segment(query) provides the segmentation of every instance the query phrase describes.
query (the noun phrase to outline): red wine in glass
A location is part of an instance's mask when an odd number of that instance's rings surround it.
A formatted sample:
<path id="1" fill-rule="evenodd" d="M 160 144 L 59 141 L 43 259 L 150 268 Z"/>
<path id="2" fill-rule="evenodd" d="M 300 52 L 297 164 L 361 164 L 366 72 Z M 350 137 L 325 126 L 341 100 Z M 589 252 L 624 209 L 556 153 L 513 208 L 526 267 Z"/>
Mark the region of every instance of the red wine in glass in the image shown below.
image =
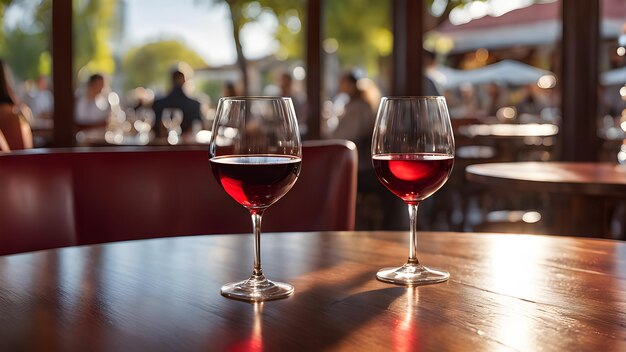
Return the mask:
<path id="1" fill-rule="evenodd" d="M 211 169 L 216 179 L 227 193 L 240 204 L 250 209 L 265 208 L 271 205 L 287 193 L 296 181 L 300 171 L 301 159 L 293 156 L 279 155 L 229 155 L 210 159 Z"/>
<path id="2" fill-rule="evenodd" d="M 386 267 L 379 270 L 376 276 L 380 281 L 403 285 L 418 285 L 438 283 L 448 280 L 449 273 L 423 266 L 417 258 L 417 212 L 419 204 L 442 187 L 449 177 L 454 161 L 454 137 L 445 98 L 438 96 L 399 96 L 382 98 L 378 112 L 372 139 L 372 162 L 378 179 L 387 189 L 400 198 L 407 204 L 409 216 L 409 254 L 407 262 L 402 267 Z"/>
<path id="3" fill-rule="evenodd" d="M 226 97 L 219 100 L 214 119 L 209 148 L 210 163 L 213 175 L 227 194 L 249 211 L 251 217 L 254 240 L 254 258 L 252 274 L 248 279 L 224 284 L 220 290 L 222 296 L 246 301 L 257 302 L 286 298 L 294 292 L 294 287 L 288 283 L 269 280 L 263 273 L 261 262 L 261 224 L 264 211 L 288 192 L 295 183 L 300 173 L 302 153 L 301 142 L 293 103 L 289 97 Z"/>
<path id="4" fill-rule="evenodd" d="M 416 204 L 433 194 L 446 182 L 452 169 L 454 158 L 452 155 L 433 153 L 400 153 L 396 154 L 383 154 L 373 156 L 372 161 L 376 174 L 381 183 L 397 196 L 401 198 L 406 204 Z"/>

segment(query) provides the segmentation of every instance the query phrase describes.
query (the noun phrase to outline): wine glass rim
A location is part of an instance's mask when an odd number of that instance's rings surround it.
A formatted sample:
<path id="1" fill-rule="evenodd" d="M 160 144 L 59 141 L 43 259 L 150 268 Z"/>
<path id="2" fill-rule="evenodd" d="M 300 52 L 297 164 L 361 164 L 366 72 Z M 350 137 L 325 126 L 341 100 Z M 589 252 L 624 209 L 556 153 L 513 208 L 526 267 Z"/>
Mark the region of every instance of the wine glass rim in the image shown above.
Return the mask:
<path id="1" fill-rule="evenodd" d="M 243 101 L 252 100 L 283 100 L 287 99 L 291 100 L 291 97 L 275 96 L 230 96 L 228 97 L 223 97 L 219 99 L 222 100 Z"/>
<path id="2" fill-rule="evenodd" d="M 433 96 L 388 96 L 382 97 L 382 99 L 387 100 L 438 100 L 442 99 L 445 100 L 445 96 L 437 96 L 431 95 Z"/>

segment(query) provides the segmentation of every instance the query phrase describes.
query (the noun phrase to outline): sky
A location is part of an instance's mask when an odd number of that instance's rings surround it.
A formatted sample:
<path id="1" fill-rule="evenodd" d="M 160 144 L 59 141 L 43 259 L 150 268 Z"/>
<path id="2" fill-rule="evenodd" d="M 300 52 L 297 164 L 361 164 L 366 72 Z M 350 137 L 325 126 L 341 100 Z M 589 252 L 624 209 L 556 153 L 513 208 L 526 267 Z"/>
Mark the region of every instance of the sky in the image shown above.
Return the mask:
<path id="1" fill-rule="evenodd" d="M 159 39 L 169 39 L 174 38 L 182 41 L 202 56 L 209 65 L 216 66 L 235 63 L 236 59 L 236 53 L 232 37 L 232 29 L 228 7 L 222 1 L 212 0 L 118 0 L 125 5 L 125 19 L 126 31 L 123 43 L 115 43 L 128 48 Z M 279 45 L 273 38 L 273 34 L 277 26 L 276 20 L 271 16 L 261 16 L 260 23 L 247 24 L 242 31 L 242 41 L 245 55 L 250 58 L 258 58 L 273 54 Z M 4 17 L 4 26 L 11 28 L 32 20 L 32 15 L 36 7 L 41 0 L 25 0 L 17 5 L 11 5 L 7 10 Z"/>
<path id="2" fill-rule="evenodd" d="M 228 7 L 222 1 L 212 0 L 120 0 L 125 6 L 126 30 L 122 46 L 128 48 L 159 39 L 179 39 L 200 54 L 211 67 L 235 63 L 236 57 Z M 245 56 L 252 59 L 263 57 L 274 53 L 278 47 L 278 43 L 273 39 L 273 34 L 278 25 L 274 16 L 261 16 L 260 22 L 246 25 L 242 32 L 242 42 Z M 484 3 L 478 3 L 454 11 L 450 18 L 453 23 L 458 24 L 489 14 L 498 15 L 520 7 L 528 6 L 533 0 L 491 0 Z M 21 6 L 11 6 L 4 15 L 5 26 L 13 26 L 33 14 L 32 10 L 40 0 L 25 0 Z M 443 3 L 443 0 L 436 0 L 434 4 Z"/>
<path id="3" fill-rule="evenodd" d="M 174 37 L 183 41 L 201 55 L 209 65 L 215 66 L 234 63 L 236 59 L 236 54 L 232 36 L 232 29 L 228 7 L 224 3 L 214 4 L 210 1 L 190 0 L 125 0 L 126 6 L 126 17 L 128 45 L 132 46 L 156 39 Z M 242 39 L 245 55 L 250 58 L 259 58 L 273 53 L 277 45 L 272 36 L 277 24 L 269 18 L 264 18 L 261 24 L 250 24 L 245 27 L 242 34 Z"/>
<path id="4" fill-rule="evenodd" d="M 147 40 L 175 35 L 182 39 L 199 53 L 212 66 L 235 63 L 236 55 L 232 37 L 232 29 L 229 19 L 228 7 L 222 3 L 216 5 L 211 3 L 219 1 L 195 0 L 124 0 L 127 5 L 127 15 L 128 33 L 131 44 L 143 43 Z M 248 24 L 244 29 L 242 35 L 244 54 L 249 58 L 259 58 L 273 53 L 278 45 L 272 37 L 277 25 L 275 19 L 268 17 L 264 17 L 259 24 Z M 478 2 L 464 8 L 455 10 L 450 19 L 455 24 L 460 24 L 485 15 L 500 15 L 517 8 L 530 5 L 534 0 L 491 0 L 484 3 Z"/>

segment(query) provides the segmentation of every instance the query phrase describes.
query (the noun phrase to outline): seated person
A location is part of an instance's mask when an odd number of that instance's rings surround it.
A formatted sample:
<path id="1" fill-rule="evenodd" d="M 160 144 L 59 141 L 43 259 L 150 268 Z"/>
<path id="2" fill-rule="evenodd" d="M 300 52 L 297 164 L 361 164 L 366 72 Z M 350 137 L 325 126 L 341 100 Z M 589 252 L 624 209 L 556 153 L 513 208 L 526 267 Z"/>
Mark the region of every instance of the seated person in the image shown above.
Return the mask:
<path id="1" fill-rule="evenodd" d="M 153 108 L 156 117 L 155 130 L 158 135 L 165 135 L 161 133 L 162 127 L 162 116 L 164 109 L 180 109 L 183 114 L 183 120 L 180 126 L 183 134 L 184 133 L 191 131 L 193 126 L 194 121 L 201 121 L 201 114 L 200 103 L 196 100 L 189 97 L 184 92 L 183 87 L 186 81 L 184 74 L 181 71 L 177 70 L 172 73 L 171 79 L 172 81 L 172 88 L 169 94 L 154 101 Z"/>
<path id="2" fill-rule="evenodd" d="M 48 78 L 44 76 L 39 76 L 36 81 L 36 88 L 32 89 L 25 98 L 27 104 L 31 110 L 34 118 L 44 119 L 52 117 L 54 101 L 52 92 L 49 90 L 48 83 Z"/>
<path id="3" fill-rule="evenodd" d="M 14 95 L 8 79 L 8 69 L 2 60 L 0 60 L 0 134 L 2 137 L 2 141 L 0 141 L 0 150 L 5 151 L 33 148 L 33 139 L 30 127 L 24 116 L 23 109 L 28 111 L 28 107 L 23 107 L 18 102 Z"/>
<path id="4" fill-rule="evenodd" d="M 357 78 L 353 72 L 346 72 L 340 77 L 339 84 L 339 91 L 347 96 L 349 99 L 345 105 L 341 114 L 336 128 L 327 134 L 327 138 L 347 139 L 353 141 L 357 146 L 359 158 L 359 171 L 371 170 L 371 140 L 374 127 L 375 116 L 371 106 L 365 99 L 365 92 L 359 87 Z"/>
<path id="5" fill-rule="evenodd" d="M 111 113 L 111 109 L 106 96 L 103 92 L 105 86 L 104 77 L 99 74 L 95 74 L 89 77 L 84 94 L 76 100 L 75 123 L 81 129 L 99 127 L 106 127 L 107 120 Z"/>

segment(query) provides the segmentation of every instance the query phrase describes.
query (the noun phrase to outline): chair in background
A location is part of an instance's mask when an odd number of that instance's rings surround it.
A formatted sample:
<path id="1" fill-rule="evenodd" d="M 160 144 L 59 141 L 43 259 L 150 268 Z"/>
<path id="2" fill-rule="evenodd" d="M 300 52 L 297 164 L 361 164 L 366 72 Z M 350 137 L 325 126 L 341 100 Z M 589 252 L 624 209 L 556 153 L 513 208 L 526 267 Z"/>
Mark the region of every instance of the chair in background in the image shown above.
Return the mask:
<path id="1" fill-rule="evenodd" d="M 225 193 L 211 175 L 207 148 L 137 148 L 50 150 L 33 150 L 0 155 L 0 254 L 5 254 L 57 247 L 169 236 L 226 233 L 251 233 L 251 223 L 248 212 Z M 355 213 L 357 156 L 354 144 L 346 141 L 318 141 L 304 143 L 301 175 L 292 190 L 282 199 L 267 210 L 263 225 L 264 233 L 282 231 L 322 231 L 353 230 Z"/>

